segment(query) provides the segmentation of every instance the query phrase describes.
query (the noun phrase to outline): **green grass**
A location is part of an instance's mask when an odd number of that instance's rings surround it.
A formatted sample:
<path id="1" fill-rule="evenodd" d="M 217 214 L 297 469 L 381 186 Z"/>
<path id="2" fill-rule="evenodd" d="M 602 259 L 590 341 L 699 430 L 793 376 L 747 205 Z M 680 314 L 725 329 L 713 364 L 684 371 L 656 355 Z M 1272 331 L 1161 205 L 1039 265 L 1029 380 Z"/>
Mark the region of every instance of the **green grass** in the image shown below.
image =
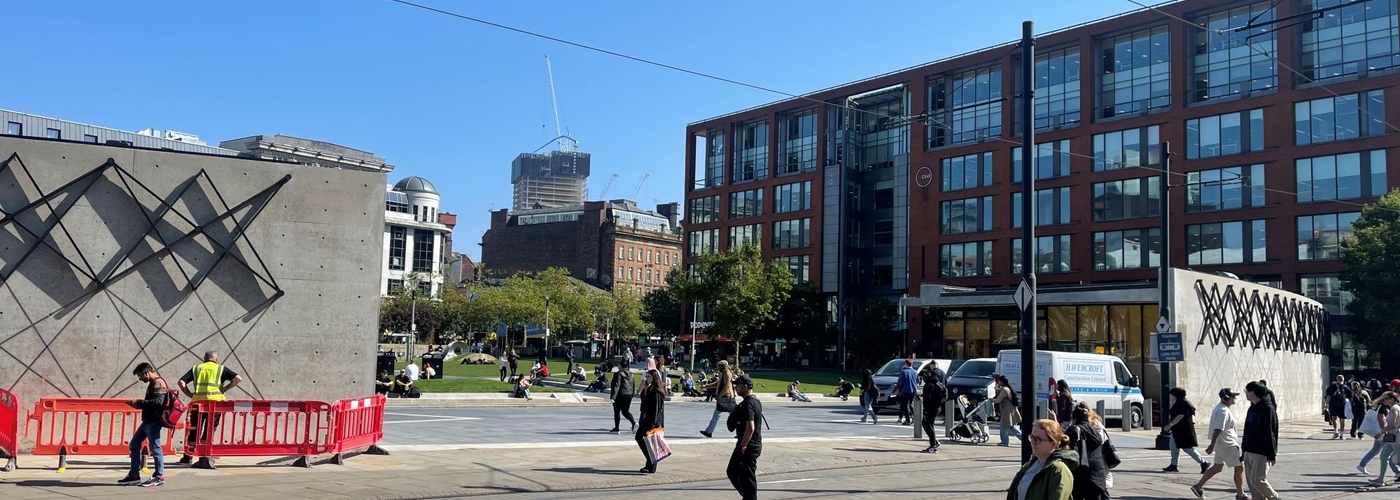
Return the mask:
<path id="1" fill-rule="evenodd" d="M 461 379 L 447 379 L 419 380 L 416 384 L 423 393 L 502 393 L 511 391 L 511 385 L 494 379 L 468 378 Z M 570 390 L 545 386 L 533 386 L 530 392 L 535 393 L 570 392 Z"/>
<path id="2" fill-rule="evenodd" d="M 816 370 L 754 370 L 746 373 L 754 380 L 756 392 L 767 394 L 785 393 L 790 382 L 797 380 L 801 381 L 801 390 L 810 396 L 835 394 L 837 382 L 842 375 L 834 371 Z M 858 384 L 858 380 L 852 380 L 853 375 L 847 375 L 846 379 L 854 384 Z"/>

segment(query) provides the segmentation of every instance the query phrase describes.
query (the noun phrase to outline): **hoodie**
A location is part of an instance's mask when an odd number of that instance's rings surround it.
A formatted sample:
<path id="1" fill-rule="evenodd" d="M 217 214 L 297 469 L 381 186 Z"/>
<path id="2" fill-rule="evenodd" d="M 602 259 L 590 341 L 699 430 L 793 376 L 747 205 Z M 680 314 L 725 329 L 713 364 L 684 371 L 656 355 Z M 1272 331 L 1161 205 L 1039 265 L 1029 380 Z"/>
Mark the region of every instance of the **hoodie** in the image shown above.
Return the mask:
<path id="1" fill-rule="evenodd" d="M 1275 460 L 1278 447 L 1278 420 L 1274 401 L 1271 394 L 1257 403 L 1252 404 L 1248 410 L 1244 425 L 1241 446 L 1243 452 L 1256 454 L 1265 456 L 1269 460 Z"/>
<path id="2" fill-rule="evenodd" d="M 1024 499 L 1018 498 L 1019 492 L 1019 485 L 1024 475 L 1034 462 L 1034 458 L 1020 469 L 1011 483 L 1007 496 L 1007 500 L 1070 500 L 1074 482 L 1072 471 L 1079 467 L 1079 457 L 1076 452 L 1069 450 L 1056 450 L 1048 457 L 1044 466 L 1031 482 Z"/>

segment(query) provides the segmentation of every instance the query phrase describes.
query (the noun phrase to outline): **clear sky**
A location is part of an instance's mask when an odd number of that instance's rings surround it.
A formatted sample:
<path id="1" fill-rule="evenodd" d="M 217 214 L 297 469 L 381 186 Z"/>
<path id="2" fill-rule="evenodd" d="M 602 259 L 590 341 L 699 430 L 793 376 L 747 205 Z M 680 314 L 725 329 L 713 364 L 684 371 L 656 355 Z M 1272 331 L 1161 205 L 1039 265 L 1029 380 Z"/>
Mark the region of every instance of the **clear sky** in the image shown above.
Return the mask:
<path id="1" fill-rule="evenodd" d="M 0 108 L 127 130 L 154 128 L 194 133 L 209 143 L 256 134 L 284 134 L 327 141 L 376 153 L 397 167 L 387 182 L 415 174 L 431 179 L 442 193 L 442 210 L 459 214 L 456 250 L 478 258 L 480 236 L 489 226 L 488 210 L 510 206 L 509 162 L 520 153 L 533 151 L 555 136 L 543 55 L 551 57 L 563 125 L 592 157 L 591 198 L 615 171 L 619 176 L 606 197 L 634 197 L 645 207 L 683 197 L 685 124 L 782 98 L 776 95 L 649 66 L 379 0 L 52 0 L 0 2 L 5 28 Z M 1021 20 L 1032 19 L 1041 33 L 1138 8 L 1129 2 L 1110 0 L 1004 0 L 997 2 L 833 0 L 612 1 L 608 2 L 416 0 L 435 7 L 791 93 L 813 91 L 1019 38 Z M 637 192 L 642 174 L 651 175 Z"/>

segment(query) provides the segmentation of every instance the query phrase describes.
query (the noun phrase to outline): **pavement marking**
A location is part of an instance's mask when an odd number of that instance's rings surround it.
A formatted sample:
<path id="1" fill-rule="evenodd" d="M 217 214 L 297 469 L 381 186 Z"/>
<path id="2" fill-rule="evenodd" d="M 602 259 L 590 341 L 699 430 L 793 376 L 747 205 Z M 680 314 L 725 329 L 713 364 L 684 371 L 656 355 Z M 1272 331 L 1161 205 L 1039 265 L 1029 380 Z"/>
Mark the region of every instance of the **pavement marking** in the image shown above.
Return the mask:
<path id="1" fill-rule="evenodd" d="M 420 423 L 426 423 L 449 422 L 455 421 L 478 420 L 478 418 L 468 417 L 449 417 L 447 418 L 438 418 L 414 420 L 385 420 L 384 424 L 397 424 Z"/>
<path id="2" fill-rule="evenodd" d="M 386 411 L 385 416 L 406 416 L 411 417 L 434 418 L 446 418 L 455 419 L 476 420 L 480 420 L 482 417 L 469 417 L 463 416 L 441 415 L 419 414 L 406 413 L 387 412 Z"/>
<path id="3" fill-rule="evenodd" d="M 450 451 L 470 449 L 530 449 L 553 448 L 581 448 L 615 446 L 636 447 L 636 442 L 630 439 L 624 440 L 619 439 L 610 441 L 583 441 L 532 443 L 479 443 L 408 445 L 382 445 L 381 447 L 389 451 L 418 452 Z M 803 437 L 765 438 L 764 443 L 790 443 L 833 442 L 875 440 L 896 440 L 907 439 L 907 436 L 900 435 L 896 437 Z M 667 438 L 668 444 L 675 445 L 685 445 L 709 443 L 728 444 L 731 440 L 723 439 L 691 438 Z"/>
<path id="4" fill-rule="evenodd" d="M 1354 450 L 1348 450 L 1346 451 L 1331 451 L 1309 452 L 1278 453 L 1277 456 L 1296 456 L 1319 455 L 1339 454 L 1344 453 L 1354 454 Z M 1123 462 L 1134 461 L 1161 460 L 1162 456 L 1150 456 L 1148 457 L 1138 457 L 1122 459 Z M 1021 468 L 1024 464 L 1014 464 L 1008 465 L 986 466 L 985 469 Z M 1153 471 L 1146 471 L 1150 473 Z"/>
<path id="5" fill-rule="evenodd" d="M 802 482 L 815 481 L 820 479 L 818 478 L 805 478 L 801 479 L 780 480 L 772 481 L 767 481 L 761 482 L 758 484 L 776 484 L 791 483 Z"/>

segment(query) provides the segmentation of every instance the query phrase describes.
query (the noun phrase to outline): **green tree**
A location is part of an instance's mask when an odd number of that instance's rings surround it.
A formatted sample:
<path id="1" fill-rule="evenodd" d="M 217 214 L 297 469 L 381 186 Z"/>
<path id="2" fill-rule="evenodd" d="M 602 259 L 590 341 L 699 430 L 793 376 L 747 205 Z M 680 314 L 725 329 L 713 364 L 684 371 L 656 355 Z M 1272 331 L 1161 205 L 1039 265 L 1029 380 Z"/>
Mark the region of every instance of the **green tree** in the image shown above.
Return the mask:
<path id="1" fill-rule="evenodd" d="M 753 245 L 746 245 L 726 252 L 699 257 L 694 266 L 694 275 L 676 272 L 668 279 L 677 297 L 686 302 L 703 304 L 711 310 L 714 323 L 707 331 L 714 334 L 732 336 L 739 340 L 754 333 L 763 325 L 774 320 L 793 286 L 792 277 L 786 266 L 764 259 L 759 249 Z"/>
<path id="2" fill-rule="evenodd" d="M 643 305 L 635 289 L 623 284 L 615 287 L 612 292 L 597 294 L 592 298 L 594 304 L 595 330 L 600 331 L 611 331 L 614 339 L 633 340 L 641 333 L 648 331 L 650 325 L 642 320 Z"/>
<path id="3" fill-rule="evenodd" d="M 1340 278 L 1343 289 L 1355 295 L 1347 310 L 1360 322 L 1361 339 L 1374 352 L 1379 352 L 1389 367 L 1400 360 L 1400 317 L 1394 313 L 1400 310 L 1400 191 L 1392 191 L 1366 207 L 1351 228 L 1355 237 L 1343 242 L 1343 268 Z"/>
<path id="4" fill-rule="evenodd" d="M 898 304 L 881 298 L 876 298 L 857 309 L 848 326 L 848 339 L 847 350 L 855 356 L 855 365 L 859 367 L 874 368 L 891 359 L 901 355 L 903 340 L 895 328 L 900 318 Z"/>
<path id="5" fill-rule="evenodd" d="M 680 302 L 669 288 L 659 288 L 648 292 L 642 300 L 642 307 L 641 318 L 650 330 L 664 335 L 678 335 L 680 326 L 683 316 Z"/>

